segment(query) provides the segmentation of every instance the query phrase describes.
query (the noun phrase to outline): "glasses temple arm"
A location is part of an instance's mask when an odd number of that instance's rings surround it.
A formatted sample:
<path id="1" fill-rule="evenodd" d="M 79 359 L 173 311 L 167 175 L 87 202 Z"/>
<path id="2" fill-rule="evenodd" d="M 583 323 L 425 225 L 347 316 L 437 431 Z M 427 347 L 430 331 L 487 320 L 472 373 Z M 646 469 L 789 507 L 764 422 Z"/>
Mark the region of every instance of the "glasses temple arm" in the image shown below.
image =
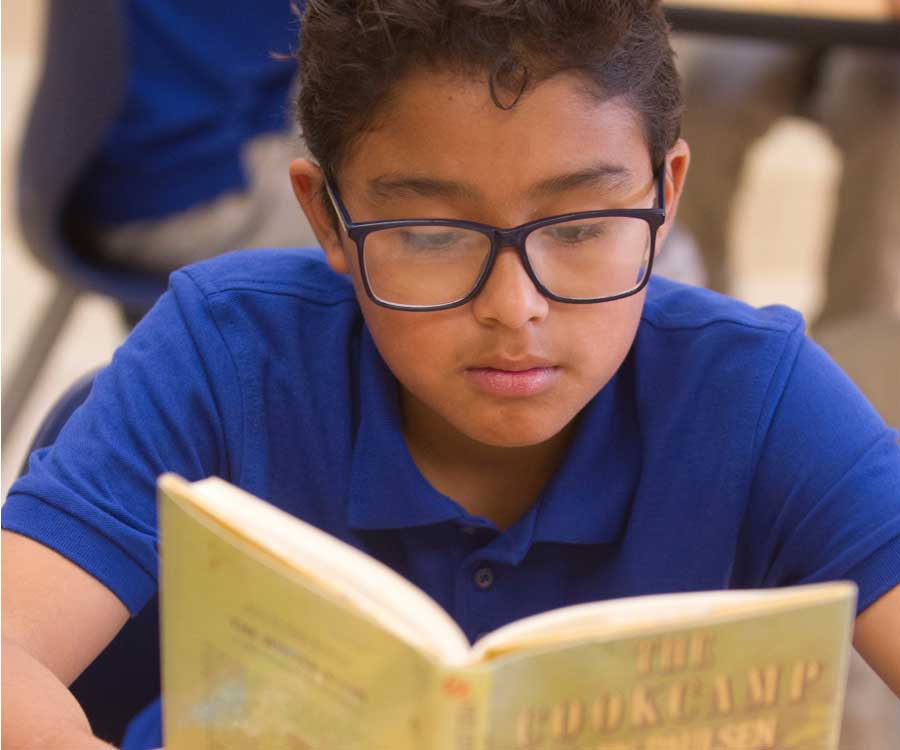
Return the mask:
<path id="1" fill-rule="evenodd" d="M 349 231 L 351 222 L 341 202 L 337 197 L 334 188 L 332 187 L 330 179 L 326 176 L 324 182 L 324 187 L 334 213 L 345 233 L 349 234 Z"/>

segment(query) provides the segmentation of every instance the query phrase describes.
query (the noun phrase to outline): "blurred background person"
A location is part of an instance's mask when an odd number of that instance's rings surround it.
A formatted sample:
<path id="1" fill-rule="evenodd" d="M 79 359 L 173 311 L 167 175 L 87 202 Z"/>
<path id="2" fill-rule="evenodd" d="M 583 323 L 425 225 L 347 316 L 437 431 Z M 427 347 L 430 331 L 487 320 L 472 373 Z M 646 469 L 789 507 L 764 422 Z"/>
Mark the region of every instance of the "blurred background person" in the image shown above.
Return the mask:
<path id="1" fill-rule="evenodd" d="M 292 113 L 292 89 L 297 66 L 291 57 L 299 34 L 299 19 L 292 0 L 238 0 L 225 4 L 204 0 L 93 0 L 89 10 L 67 0 L 51 0 L 40 5 L 46 20 L 39 76 L 18 155 L 17 212 L 28 250 L 56 279 L 56 288 L 28 334 L 25 353 L 11 374 L 5 366 L 2 430 L 5 439 L 16 422 L 79 295 L 96 291 L 116 301 L 127 324 L 134 325 L 164 290 L 168 273 L 181 266 L 238 248 L 314 245 L 315 241 L 290 187 L 286 164 L 304 153 Z"/>
<path id="2" fill-rule="evenodd" d="M 300 153 L 300 143 L 291 112 L 291 90 L 296 64 L 288 56 L 296 44 L 300 26 L 290 0 L 231 0 L 225 4 L 208 0 L 125 0 L 119 4 L 125 45 L 125 85 L 119 110 L 106 135 L 74 187 L 71 211 L 106 261 L 165 274 L 182 265 L 236 248 L 314 244 L 313 234 L 295 204 L 285 166 Z"/>

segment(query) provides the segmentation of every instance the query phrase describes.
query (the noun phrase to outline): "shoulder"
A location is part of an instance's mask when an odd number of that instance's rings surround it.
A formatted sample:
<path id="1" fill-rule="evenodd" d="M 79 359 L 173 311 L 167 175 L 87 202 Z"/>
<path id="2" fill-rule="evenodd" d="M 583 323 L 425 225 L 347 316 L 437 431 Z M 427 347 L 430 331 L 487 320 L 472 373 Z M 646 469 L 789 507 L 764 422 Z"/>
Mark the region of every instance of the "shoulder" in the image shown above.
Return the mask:
<path id="1" fill-rule="evenodd" d="M 759 308 L 709 290 L 679 283 L 660 277 L 654 277 L 649 286 L 641 322 L 660 330 L 694 330 L 712 327 L 753 329 L 777 335 L 788 334 L 803 327 L 803 319 L 799 312 L 785 306 L 775 305 Z"/>
<path id="2" fill-rule="evenodd" d="M 324 348 L 342 347 L 360 324 L 361 316 L 350 279 L 331 271 L 321 250 L 303 249 L 253 250 L 233 252 L 185 267 L 172 274 L 167 291 L 133 331 L 119 353 L 118 359 L 128 361 L 133 368 L 147 363 L 170 372 L 173 377 L 182 377 L 186 369 L 204 379 L 204 372 L 214 372 L 221 378 L 229 369 L 252 374 L 274 362 L 292 363 Z M 205 367 L 196 366 L 199 357 Z"/>
<path id="3" fill-rule="evenodd" d="M 652 280 L 630 359 L 638 413 L 644 433 L 666 442 L 674 430 L 683 446 L 699 451 L 717 451 L 719 464 L 733 463 L 745 474 L 759 449 L 759 440 L 779 403 L 785 387 L 795 370 L 806 341 L 803 318 L 799 313 L 783 306 L 757 308 L 710 291 L 658 278 Z"/>
<path id="4" fill-rule="evenodd" d="M 676 499 L 680 522 L 693 519 L 694 528 L 711 530 L 703 542 L 729 563 L 729 584 L 743 588 L 783 585 L 835 578 L 851 578 L 860 586 L 861 608 L 897 582 L 896 572 L 886 572 L 895 559 L 900 518 L 897 513 L 900 455 L 896 432 L 891 431 L 851 381 L 817 344 L 806 336 L 801 314 L 784 307 L 755 308 L 713 293 L 659 279 L 652 285 L 629 364 L 641 454 L 644 468 L 652 467 L 659 495 Z"/>
<path id="5" fill-rule="evenodd" d="M 805 324 L 801 314 L 787 306 L 775 305 L 758 308 L 712 291 L 682 284 L 662 278 L 654 278 L 650 284 L 636 341 L 636 351 L 645 364 L 650 360 L 674 373 L 694 373 L 739 381 L 768 378 L 781 362 L 790 363 L 795 359 L 805 338 Z"/>
<path id="6" fill-rule="evenodd" d="M 335 304 L 356 301 L 350 279 L 333 272 L 328 265 L 323 252 L 316 248 L 286 248 L 244 250 L 228 253 L 184 268 L 172 275 L 172 286 L 194 285 L 206 299 L 227 295 L 282 295 L 304 300 L 312 304 Z"/>

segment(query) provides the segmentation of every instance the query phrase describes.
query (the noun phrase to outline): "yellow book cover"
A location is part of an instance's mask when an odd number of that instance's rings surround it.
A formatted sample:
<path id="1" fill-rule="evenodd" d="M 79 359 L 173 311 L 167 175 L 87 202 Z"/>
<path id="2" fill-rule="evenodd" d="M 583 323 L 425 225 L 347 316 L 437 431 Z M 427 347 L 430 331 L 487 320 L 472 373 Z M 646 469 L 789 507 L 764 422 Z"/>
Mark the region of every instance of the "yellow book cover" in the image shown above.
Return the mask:
<path id="1" fill-rule="evenodd" d="M 470 645 L 454 620 L 423 592 L 375 559 L 217 478 L 190 483 L 170 474 L 159 479 L 164 732 L 166 750 L 695 750 L 832 750 L 837 745 L 856 596 L 854 584 L 843 582 L 754 591 L 679 593 L 575 605 L 514 622 Z"/>

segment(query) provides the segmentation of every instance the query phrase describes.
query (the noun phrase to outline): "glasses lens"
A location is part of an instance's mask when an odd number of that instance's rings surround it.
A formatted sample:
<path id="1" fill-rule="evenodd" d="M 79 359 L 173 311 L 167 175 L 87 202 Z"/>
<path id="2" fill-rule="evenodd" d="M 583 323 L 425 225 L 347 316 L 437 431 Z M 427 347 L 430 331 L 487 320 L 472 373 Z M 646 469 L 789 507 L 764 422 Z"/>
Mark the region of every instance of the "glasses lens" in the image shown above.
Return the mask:
<path id="1" fill-rule="evenodd" d="M 539 280 L 552 294 L 572 299 L 592 299 L 619 295 L 634 290 L 645 280 L 650 260 L 651 232 L 649 223 L 642 219 L 626 217 L 602 217 L 598 218 L 581 218 L 556 223 L 539 228 L 527 236 L 526 249 L 532 267 Z"/>
<path id="2" fill-rule="evenodd" d="M 367 235 L 364 246 L 365 271 L 372 293 L 381 301 L 400 305 L 429 306 L 448 304 L 462 299 L 474 288 L 490 253 L 490 239 L 484 234 L 455 226 L 409 225 L 395 228 L 378 230 Z"/>

